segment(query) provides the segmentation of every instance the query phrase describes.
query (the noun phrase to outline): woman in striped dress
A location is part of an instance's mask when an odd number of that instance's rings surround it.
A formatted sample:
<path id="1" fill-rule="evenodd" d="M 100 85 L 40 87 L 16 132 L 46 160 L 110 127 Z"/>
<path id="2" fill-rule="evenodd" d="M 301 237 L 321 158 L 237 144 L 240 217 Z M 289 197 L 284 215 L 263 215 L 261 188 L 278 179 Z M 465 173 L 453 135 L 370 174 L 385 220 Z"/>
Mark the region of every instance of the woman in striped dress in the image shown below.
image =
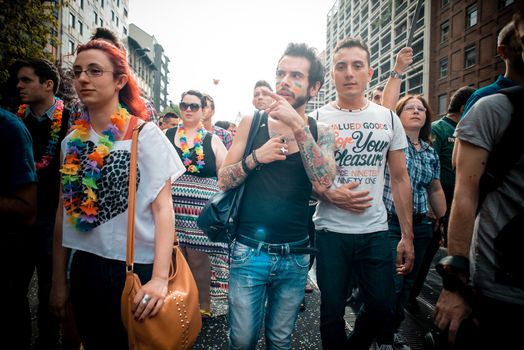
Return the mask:
<path id="1" fill-rule="evenodd" d="M 206 101 L 202 93 L 194 90 L 190 90 L 183 93 L 179 106 L 181 111 L 181 119 L 177 127 L 166 130 L 166 135 L 177 151 L 186 168 L 186 173 L 176 180 L 172 187 L 172 196 L 175 215 L 176 230 L 180 245 L 195 278 L 198 288 L 201 313 L 204 318 L 211 316 L 211 296 L 224 299 L 227 295 L 227 283 L 229 275 L 228 267 L 227 244 L 211 242 L 208 238 L 197 226 L 196 221 L 203 207 L 212 195 L 219 191 L 217 184 L 217 173 L 227 152 L 225 147 L 217 136 L 206 131 L 201 122 Z"/>

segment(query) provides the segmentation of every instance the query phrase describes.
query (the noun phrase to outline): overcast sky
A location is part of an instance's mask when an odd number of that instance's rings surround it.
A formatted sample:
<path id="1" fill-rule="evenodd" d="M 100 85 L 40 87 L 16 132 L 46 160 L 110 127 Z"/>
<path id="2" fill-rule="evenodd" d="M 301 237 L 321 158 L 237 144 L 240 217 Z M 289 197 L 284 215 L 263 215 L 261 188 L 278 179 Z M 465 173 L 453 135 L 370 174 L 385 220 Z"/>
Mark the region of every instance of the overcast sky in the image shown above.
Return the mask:
<path id="1" fill-rule="evenodd" d="M 326 17 L 335 0 L 137 0 L 130 0 L 129 9 L 129 23 L 133 23 L 149 34 L 153 35 L 162 46 L 170 60 L 170 82 L 168 86 L 169 97 L 173 102 L 178 103 L 182 92 L 189 89 L 197 89 L 208 93 L 215 99 L 216 109 L 214 121 L 223 120 L 235 121 L 239 112 L 243 114 L 252 113 L 254 109 L 251 102 L 254 83 L 258 80 L 265 79 L 274 87 L 274 75 L 277 62 L 289 42 L 304 42 L 316 48 L 319 53 L 325 48 L 326 38 Z M 217 86 L 213 84 L 213 79 L 221 79 Z"/>

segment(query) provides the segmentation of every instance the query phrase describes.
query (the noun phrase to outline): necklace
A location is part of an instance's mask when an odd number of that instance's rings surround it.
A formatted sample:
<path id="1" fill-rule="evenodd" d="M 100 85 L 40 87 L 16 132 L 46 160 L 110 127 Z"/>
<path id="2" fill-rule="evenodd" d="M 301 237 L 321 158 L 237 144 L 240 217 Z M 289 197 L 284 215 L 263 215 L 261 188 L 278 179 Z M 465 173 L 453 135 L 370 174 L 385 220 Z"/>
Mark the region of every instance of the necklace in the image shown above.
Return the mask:
<path id="1" fill-rule="evenodd" d="M 189 150 L 189 147 L 187 143 L 187 139 L 183 122 L 178 123 L 178 131 L 180 143 L 180 148 L 182 151 L 182 159 L 183 163 L 188 171 L 192 173 L 199 173 L 205 164 L 204 159 L 204 155 L 202 141 L 204 134 L 205 130 L 202 123 L 200 121 L 194 140 L 194 144 L 195 152 L 197 156 L 196 164 L 192 164 L 192 160 L 190 159 L 191 153 Z"/>
<path id="2" fill-rule="evenodd" d="M 62 188 L 64 205 L 69 222 L 79 231 L 84 232 L 92 230 L 98 223 L 98 216 L 97 181 L 101 176 L 101 170 L 104 164 L 104 159 L 109 155 L 115 141 L 123 134 L 125 126 L 130 117 L 128 111 L 119 106 L 118 110 L 111 117 L 111 122 L 108 128 L 102 132 L 103 136 L 99 136 L 99 141 L 93 152 L 87 156 L 87 160 L 83 166 L 79 157 L 80 151 L 85 149 L 90 133 L 90 125 L 89 118 L 85 112 L 80 120 L 75 120 L 74 131 L 66 147 L 65 161 L 60 171 L 62 175 Z"/>
<path id="3" fill-rule="evenodd" d="M 62 100 L 56 97 L 55 96 L 56 105 L 50 129 L 50 135 L 49 140 L 44 153 L 40 161 L 35 161 L 35 166 L 38 171 L 48 166 L 56 155 L 57 153 L 57 147 L 59 139 L 59 134 L 61 129 L 64 104 Z M 25 118 L 28 105 L 26 104 L 21 104 L 16 114 L 19 118 L 23 119 Z"/>
<path id="4" fill-rule="evenodd" d="M 409 140 L 409 136 L 408 138 L 409 141 L 412 145 L 416 146 L 420 144 L 420 141 L 414 142 L 410 139 Z"/>
<path id="5" fill-rule="evenodd" d="M 345 109 L 339 106 L 335 100 L 334 103 L 334 104 L 337 109 L 346 112 L 359 112 L 364 110 L 368 107 L 369 103 L 369 100 L 366 100 L 366 102 L 364 106 L 360 108 L 356 109 Z"/>

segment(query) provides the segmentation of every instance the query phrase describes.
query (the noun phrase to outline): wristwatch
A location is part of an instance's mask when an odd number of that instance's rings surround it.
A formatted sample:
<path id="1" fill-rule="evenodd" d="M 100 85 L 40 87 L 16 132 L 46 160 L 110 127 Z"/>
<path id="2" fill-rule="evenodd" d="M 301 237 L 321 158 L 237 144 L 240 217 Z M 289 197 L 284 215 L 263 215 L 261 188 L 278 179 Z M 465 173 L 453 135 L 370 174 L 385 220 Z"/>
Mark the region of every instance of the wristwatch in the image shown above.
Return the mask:
<path id="1" fill-rule="evenodd" d="M 393 69 L 390 73 L 390 77 L 393 78 L 401 79 L 405 76 L 404 75 L 399 73 L 394 70 Z"/>

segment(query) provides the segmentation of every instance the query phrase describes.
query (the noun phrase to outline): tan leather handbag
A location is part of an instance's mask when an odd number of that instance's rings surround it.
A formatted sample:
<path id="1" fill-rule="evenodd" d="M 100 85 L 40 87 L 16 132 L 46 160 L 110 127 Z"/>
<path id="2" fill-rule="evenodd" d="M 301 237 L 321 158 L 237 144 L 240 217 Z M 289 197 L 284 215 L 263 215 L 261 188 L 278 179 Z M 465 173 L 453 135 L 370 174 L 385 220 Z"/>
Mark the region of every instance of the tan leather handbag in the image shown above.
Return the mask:
<path id="1" fill-rule="evenodd" d="M 132 310 L 133 300 L 141 285 L 139 277 L 133 272 L 134 254 L 134 223 L 136 190 L 137 148 L 138 135 L 140 127 L 135 127 L 133 131 L 131 153 L 129 189 L 128 220 L 128 231 L 126 261 L 126 279 L 121 301 L 121 313 L 122 321 L 128 333 L 129 349 L 137 350 L 168 349 L 187 349 L 191 347 L 199 334 L 201 327 L 201 319 L 199 308 L 197 287 L 189 267 L 178 246 L 178 242 L 175 234 L 175 242 L 173 252 L 173 257 L 168 284 L 168 293 L 160 312 L 152 318 L 147 318 L 142 321 L 135 320 Z"/>

